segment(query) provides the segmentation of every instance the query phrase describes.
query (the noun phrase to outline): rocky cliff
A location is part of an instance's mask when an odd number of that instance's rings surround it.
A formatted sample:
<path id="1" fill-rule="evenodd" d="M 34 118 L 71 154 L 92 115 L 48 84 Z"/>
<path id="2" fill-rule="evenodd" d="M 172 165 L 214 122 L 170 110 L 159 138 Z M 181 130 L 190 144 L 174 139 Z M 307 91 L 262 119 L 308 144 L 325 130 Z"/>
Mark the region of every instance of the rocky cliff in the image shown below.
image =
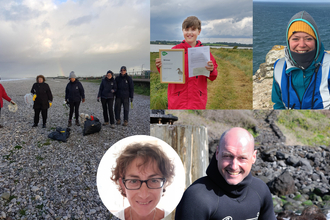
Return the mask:
<path id="1" fill-rule="evenodd" d="M 273 108 L 273 104 L 271 101 L 271 94 L 273 79 L 273 67 L 276 60 L 281 58 L 285 56 L 284 49 L 285 47 L 281 45 L 276 45 L 267 53 L 265 63 L 260 64 L 259 68 L 256 72 L 253 77 L 253 109 L 271 109 Z"/>

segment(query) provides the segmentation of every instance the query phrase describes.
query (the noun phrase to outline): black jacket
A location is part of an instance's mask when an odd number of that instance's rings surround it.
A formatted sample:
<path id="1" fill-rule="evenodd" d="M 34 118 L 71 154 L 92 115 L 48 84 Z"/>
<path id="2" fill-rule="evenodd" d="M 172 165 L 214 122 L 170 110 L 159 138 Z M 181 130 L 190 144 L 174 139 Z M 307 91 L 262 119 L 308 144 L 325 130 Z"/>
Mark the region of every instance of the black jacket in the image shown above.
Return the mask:
<path id="1" fill-rule="evenodd" d="M 37 97 L 36 98 L 34 102 L 33 108 L 36 109 L 48 109 L 49 107 L 49 101 L 52 102 L 53 98 L 50 88 L 48 84 L 43 82 L 44 83 L 34 83 L 31 90 L 31 93 L 36 94 Z"/>
<path id="2" fill-rule="evenodd" d="M 117 88 L 116 97 L 121 98 L 133 98 L 134 91 L 134 87 L 133 82 L 131 77 L 127 75 L 127 72 L 123 77 L 121 74 L 115 78 L 115 80 L 117 84 Z"/>
<path id="3" fill-rule="evenodd" d="M 272 196 L 266 184 L 258 178 L 252 176 L 251 173 L 240 183 L 236 185 L 229 185 L 219 172 L 216 159 L 214 155 L 206 171 L 207 175 L 195 181 L 185 192 L 179 204 L 176 209 L 175 220 L 201 220 L 199 219 L 207 220 L 241 219 L 268 220 L 276 220 L 275 214 L 273 209 Z"/>
<path id="4" fill-rule="evenodd" d="M 77 79 L 73 82 L 70 81 L 67 85 L 66 89 L 65 98 L 67 100 L 69 100 L 69 102 L 80 102 L 82 98 L 83 99 L 85 98 L 84 89 L 81 83 L 81 82 L 77 81 L 79 80 Z"/>
<path id="5" fill-rule="evenodd" d="M 114 98 L 114 95 L 117 90 L 117 86 L 116 82 L 113 77 L 110 79 L 109 80 L 106 76 L 102 81 L 100 85 L 98 95 L 97 97 L 106 98 L 104 99 Z M 114 92 L 110 91 L 113 90 L 114 90 Z"/>

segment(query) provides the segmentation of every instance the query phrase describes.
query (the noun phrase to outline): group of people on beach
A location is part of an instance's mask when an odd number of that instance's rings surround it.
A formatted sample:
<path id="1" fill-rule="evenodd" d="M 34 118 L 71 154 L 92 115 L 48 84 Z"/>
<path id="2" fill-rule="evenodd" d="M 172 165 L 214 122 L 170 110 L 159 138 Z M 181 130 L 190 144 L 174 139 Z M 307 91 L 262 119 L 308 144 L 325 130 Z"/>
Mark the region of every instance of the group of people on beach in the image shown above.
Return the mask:
<path id="1" fill-rule="evenodd" d="M 105 126 L 109 124 L 109 117 L 111 128 L 115 128 L 114 122 L 113 102 L 115 98 L 115 116 L 117 125 L 121 125 L 121 107 L 123 104 L 124 112 L 124 119 L 123 126 L 128 126 L 129 101 L 133 102 L 134 89 L 134 85 L 131 77 L 127 75 L 127 70 L 125 66 L 121 66 L 120 73 L 115 79 L 113 73 L 110 69 L 102 80 L 97 97 L 97 101 L 101 100 L 103 111 L 104 122 L 103 125 Z M 42 116 L 42 127 L 46 128 L 48 113 L 48 108 L 52 107 L 53 97 L 52 92 L 43 75 L 38 75 L 35 82 L 30 90 L 33 95 L 34 122 L 32 127 L 37 127 L 39 122 L 40 112 Z M 85 103 L 85 92 L 83 86 L 73 71 L 71 71 L 69 75 L 69 82 L 66 87 L 65 92 L 65 103 L 69 106 L 70 110 L 69 112 L 68 127 L 72 127 L 73 112 L 75 115 L 75 124 L 80 127 L 79 118 L 79 107 L 81 102 Z M 3 86 L 0 83 L 0 117 L 1 115 L 1 109 L 3 106 L 3 98 L 14 105 L 15 103 L 7 94 Z M 0 128 L 2 128 L 1 124 Z"/>

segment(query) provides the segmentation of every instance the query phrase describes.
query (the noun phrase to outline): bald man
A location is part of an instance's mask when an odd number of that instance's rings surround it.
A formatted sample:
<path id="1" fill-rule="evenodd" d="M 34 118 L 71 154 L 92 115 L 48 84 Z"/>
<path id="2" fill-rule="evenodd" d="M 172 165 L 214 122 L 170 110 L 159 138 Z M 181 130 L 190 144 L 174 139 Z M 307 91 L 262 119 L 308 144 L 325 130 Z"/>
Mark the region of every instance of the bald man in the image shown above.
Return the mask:
<path id="1" fill-rule="evenodd" d="M 254 138 L 248 131 L 242 128 L 235 127 L 224 132 L 221 137 L 216 151 L 206 171 L 207 176 L 201 178 L 194 182 L 185 192 L 176 210 L 175 220 L 181 220 L 185 219 L 194 220 L 271 220 L 276 220 L 273 209 L 272 196 L 266 184 L 257 178 L 253 177 L 250 172 L 252 165 L 256 160 L 256 156 L 257 152 L 254 148 Z"/>

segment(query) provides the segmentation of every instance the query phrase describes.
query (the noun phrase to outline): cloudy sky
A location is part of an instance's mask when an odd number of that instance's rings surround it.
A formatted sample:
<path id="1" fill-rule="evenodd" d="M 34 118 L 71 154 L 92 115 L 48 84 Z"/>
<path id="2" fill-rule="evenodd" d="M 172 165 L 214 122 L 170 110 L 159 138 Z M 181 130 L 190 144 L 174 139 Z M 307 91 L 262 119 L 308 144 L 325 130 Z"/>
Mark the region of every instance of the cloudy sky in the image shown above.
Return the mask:
<path id="1" fill-rule="evenodd" d="M 253 22 L 252 17 L 252 0 L 206 0 L 202 1 L 198 0 L 192 0 L 188 1 L 184 0 L 150 0 L 150 40 L 183 40 L 182 27 L 182 23 L 185 18 L 192 15 L 197 16 L 202 22 L 202 30 L 199 39 L 203 42 L 209 42 L 220 41 L 246 43 L 252 43 L 252 26 Z"/>
<path id="2" fill-rule="evenodd" d="M 329 0 L 252 0 L 255 2 L 297 2 L 297 3 L 299 2 L 314 3 L 318 2 L 323 3 L 329 3 Z"/>
<path id="3" fill-rule="evenodd" d="M 129 71 L 139 71 L 151 68 L 149 63 L 150 21 L 150 0 L 12 0 L 8 1 L 0 1 L 0 76 L 4 78 L 33 77 L 39 74 L 47 76 L 67 76 L 72 69 L 79 76 L 99 76 L 105 74 L 108 69 L 118 73 L 121 65 L 126 65 Z"/>

